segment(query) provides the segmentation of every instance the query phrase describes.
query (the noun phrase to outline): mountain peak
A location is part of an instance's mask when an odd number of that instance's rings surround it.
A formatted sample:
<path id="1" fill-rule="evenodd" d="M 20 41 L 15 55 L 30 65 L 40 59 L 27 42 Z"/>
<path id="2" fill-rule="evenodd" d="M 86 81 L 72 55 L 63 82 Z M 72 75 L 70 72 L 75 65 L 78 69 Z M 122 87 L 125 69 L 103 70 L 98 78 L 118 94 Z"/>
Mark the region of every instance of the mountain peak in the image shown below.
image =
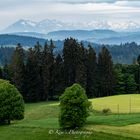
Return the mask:
<path id="1" fill-rule="evenodd" d="M 74 23 L 70 22 L 64 22 L 53 19 L 45 19 L 41 21 L 37 22 L 32 21 L 23 19 L 18 20 L 18 21 L 11 25 L 3 31 L 4 33 L 13 32 L 32 32 L 45 33 L 45 34 L 49 32 L 61 30 L 92 30 L 99 29 L 121 31 L 140 31 L 140 24 L 137 23 L 132 21 L 122 22 L 103 21 L 99 21 L 83 22 Z"/>

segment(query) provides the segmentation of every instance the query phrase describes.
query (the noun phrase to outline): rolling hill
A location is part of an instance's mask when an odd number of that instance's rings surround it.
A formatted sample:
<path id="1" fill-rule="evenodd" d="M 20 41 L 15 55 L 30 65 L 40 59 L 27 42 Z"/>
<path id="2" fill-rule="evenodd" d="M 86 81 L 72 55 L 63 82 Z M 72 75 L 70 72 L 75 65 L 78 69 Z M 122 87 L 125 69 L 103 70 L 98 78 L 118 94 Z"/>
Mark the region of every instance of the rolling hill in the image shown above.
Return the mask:
<path id="1" fill-rule="evenodd" d="M 108 108 L 114 113 L 133 113 L 140 112 L 140 94 L 131 94 L 129 95 L 120 95 L 107 97 L 94 99 L 91 100 L 95 110 L 101 111 L 106 108 Z"/>

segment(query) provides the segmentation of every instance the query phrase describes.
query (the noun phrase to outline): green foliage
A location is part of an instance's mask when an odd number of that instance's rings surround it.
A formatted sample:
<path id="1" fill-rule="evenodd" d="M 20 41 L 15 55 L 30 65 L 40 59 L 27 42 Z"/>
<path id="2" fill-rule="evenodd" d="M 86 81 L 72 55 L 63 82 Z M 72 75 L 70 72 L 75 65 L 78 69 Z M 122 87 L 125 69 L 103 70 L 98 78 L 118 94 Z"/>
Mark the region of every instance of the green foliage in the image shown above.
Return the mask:
<path id="1" fill-rule="evenodd" d="M 66 88 L 65 92 L 64 93 L 60 98 L 60 105 L 61 111 L 59 121 L 61 127 L 67 129 L 73 128 L 71 129 L 73 129 L 77 127 L 81 127 L 85 124 L 86 120 L 86 119 L 89 115 L 89 109 L 91 104 L 90 103 L 88 100 L 87 95 L 86 97 L 85 91 L 79 84 L 75 84 L 70 87 Z"/>
<path id="2" fill-rule="evenodd" d="M 39 42 L 32 48 L 27 51 L 23 50 L 23 49 L 19 43 L 16 48 L 13 55 L 12 60 L 10 65 L 5 65 L 2 70 L 2 78 L 9 80 L 15 85 L 23 96 L 25 101 L 32 102 L 50 100 L 55 100 L 59 98 L 59 97 L 66 87 L 70 86 L 75 83 L 80 84 L 86 91 L 86 93 L 89 98 L 96 97 L 101 97 L 113 95 L 117 94 L 132 93 L 136 92 L 136 91 L 140 92 L 140 66 L 138 65 L 140 60 L 140 55 L 138 58 L 136 63 L 132 65 L 120 64 L 116 64 L 114 68 L 113 59 L 110 53 L 112 49 L 107 45 L 102 45 L 99 47 L 92 48 L 94 47 L 89 44 L 85 45 L 83 42 L 79 42 L 73 38 L 67 38 L 64 42 L 64 46 L 62 54 L 61 53 L 56 56 L 55 50 L 55 45 L 52 40 L 47 43 L 49 44 L 45 43 L 44 47 L 39 44 Z M 138 46 L 134 42 L 129 44 L 124 44 L 127 46 Z M 96 56 L 96 51 L 99 56 Z M 84 47 L 88 45 L 88 48 Z M 117 58 L 119 58 L 117 54 Z M 0 76 L 1 78 L 1 71 Z"/>
<path id="3" fill-rule="evenodd" d="M 7 81 L 4 80 L 0 80 L 0 122 L 3 122 L 8 121 L 9 124 L 11 120 L 20 120 L 24 118 L 24 102 L 22 97 L 18 90 L 12 85 Z"/>
<path id="4" fill-rule="evenodd" d="M 121 70 L 122 69 L 115 69 L 116 85 L 115 90 L 116 95 L 117 94 L 124 94 L 125 93 L 125 89 L 124 84 L 125 86 L 124 77 L 123 79 L 124 75 Z"/>
<path id="5" fill-rule="evenodd" d="M 136 65 L 122 65 L 117 64 L 117 66 L 116 64 L 114 68 L 115 70 L 116 80 L 116 84 L 115 93 L 118 94 L 130 94 L 135 93 L 137 92 L 138 76 L 138 66 Z"/>
<path id="6" fill-rule="evenodd" d="M 24 51 L 21 45 L 19 44 L 18 44 L 13 54 L 11 63 L 10 65 L 11 69 L 10 73 L 11 71 L 11 80 L 12 82 L 22 94 L 24 98 L 23 92 L 24 94 L 24 88 L 25 84 L 24 86 L 25 82 L 24 84 L 25 76 L 25 67 L 24 63 L 25 55 Z"/>
<path id="7" fill-rule="evenodd" d="M 55 59 L 54 68 L 54 76 L 53 74 L 54 78 L 54 84 L 53 82 L 54 86 L 54 90 L 55 96 L 54 94 L 55 98 L 55 99 L 59 99 L 59 96 L 63 93 L 65 85 L 64 84 L 64 77 L 63 73 L 64 71 L 63 64 L 63 60 L 60 54 L 58 54 Z"/>
<path id="8" fill-rule="evenodd" d="M 26 73 L 26 91 L 27 89 L 26 93 L 25 98 L 27 102 L 35 102 L 39 100 L 40 98 L 39 94 L 40 92 L 40 83 L 39 70 L 37 58 L 35 54 L 35 51 L 31 48 L 30 48 L 27 55 Z"/>
<path id="9" fill-rule="evenodd" d="M 47 43 L 46 43 L 44 47 L 43 54 L 43 60 L 42 71 L 43 83 L 44 91 L 45 97 L 44 95 L 45 100 L 48 100 L 49 98 L 53 99 L 54 91 L 54 57 L 53 50 L 55 47 L 51 39 L 50 44 L 49 46 Z"/>
<path id="10" fill-rule="evenodd" d="M 103 114 L 107 114 L 112 112 L 111 111 L 109 108 L 105 108 L 102 110 Z"/>
<path id="11" fill-rule="evenodd" d="M 90 44 L 89 46 L 88 44 L 88 48 L 89 48 L 87 52 L 87 60 L 86 64 L 87 68 L 87 81 L 86 90 L 87 96 L 91 98 L 92 97 L 96 97 L 97 95 L 97 60 L 95 51 Z"/>
<path id="12" fill-rule="evenodd" d="M 99 54 L 98 59 L 98 84 L 99 82 L 98 87 L 99 95 L 98 95 L 99 97 L 104 96 L 109 96 L 114 94 L 115 80 L 113 65 L 112 57 L 110 53 L 106 47 L 104 46 Z"/>
<path id="13" fill-rule="evenodd" d="M 134 75 L 130 74 L 124 74 L 124 78 L 125 86 L 124 84 L 126 94 L 131 94 L 136 92 L 136 83 L 134 77 Z"/>

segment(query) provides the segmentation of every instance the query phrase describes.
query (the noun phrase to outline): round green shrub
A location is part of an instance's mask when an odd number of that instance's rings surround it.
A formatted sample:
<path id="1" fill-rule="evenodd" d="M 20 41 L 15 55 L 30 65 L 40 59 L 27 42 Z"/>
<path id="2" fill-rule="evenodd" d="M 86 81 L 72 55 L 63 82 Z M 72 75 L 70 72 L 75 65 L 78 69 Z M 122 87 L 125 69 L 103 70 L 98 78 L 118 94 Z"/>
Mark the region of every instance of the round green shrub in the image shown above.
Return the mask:
<path id="1" fill-rule="evenodd" d="M 86 120 L 86 119 L 89 115 L 89 109 L 91 105 L 91 104 L 88 100 L 87 96 L 86 96 L 84 88 L 82 88 L 79 84 L 75 84 L 70 87 L 66 88 L 66 89 L 62 95 L 61 94 L 60 101 L 60 107 L 61 109 L 60 114 L 59 121 L 61 128 L 66 129 L 73 129 L 81 127 L 85 124 Z"/>
<path id="2" fill-rule="evenodd" d="M 7 81 L 3 80 L 0 80 L 0 123 L 8 122 L 10 125 L 10 121 L 13 120 L 20 120 L 24 118 L 24 103 L 22 95 L 21 95 L 15 86 L 11 84 Z"/>

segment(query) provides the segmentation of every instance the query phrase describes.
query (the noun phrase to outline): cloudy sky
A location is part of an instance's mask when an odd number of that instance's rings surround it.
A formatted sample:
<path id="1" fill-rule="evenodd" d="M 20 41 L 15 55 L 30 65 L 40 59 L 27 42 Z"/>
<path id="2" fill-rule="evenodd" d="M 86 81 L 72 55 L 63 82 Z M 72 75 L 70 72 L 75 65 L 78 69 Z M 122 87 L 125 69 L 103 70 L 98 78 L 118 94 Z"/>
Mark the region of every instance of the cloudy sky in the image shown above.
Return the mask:
<path id="1" fill-rule="evenodd" d="M 26 19 L 35 21 L 39 21 L 45 19 L 56 19 L 62 21 L 70 21 L 74 22 L 85 21 L 99 20 L 104 21 L 119 21 L 117 22 L 126 21 L 134 21 L 138 23 L 140 23 L 140 0 L 0 0 L 0 29 L 2 29 L 16 21 L 20 19 Z"/>

